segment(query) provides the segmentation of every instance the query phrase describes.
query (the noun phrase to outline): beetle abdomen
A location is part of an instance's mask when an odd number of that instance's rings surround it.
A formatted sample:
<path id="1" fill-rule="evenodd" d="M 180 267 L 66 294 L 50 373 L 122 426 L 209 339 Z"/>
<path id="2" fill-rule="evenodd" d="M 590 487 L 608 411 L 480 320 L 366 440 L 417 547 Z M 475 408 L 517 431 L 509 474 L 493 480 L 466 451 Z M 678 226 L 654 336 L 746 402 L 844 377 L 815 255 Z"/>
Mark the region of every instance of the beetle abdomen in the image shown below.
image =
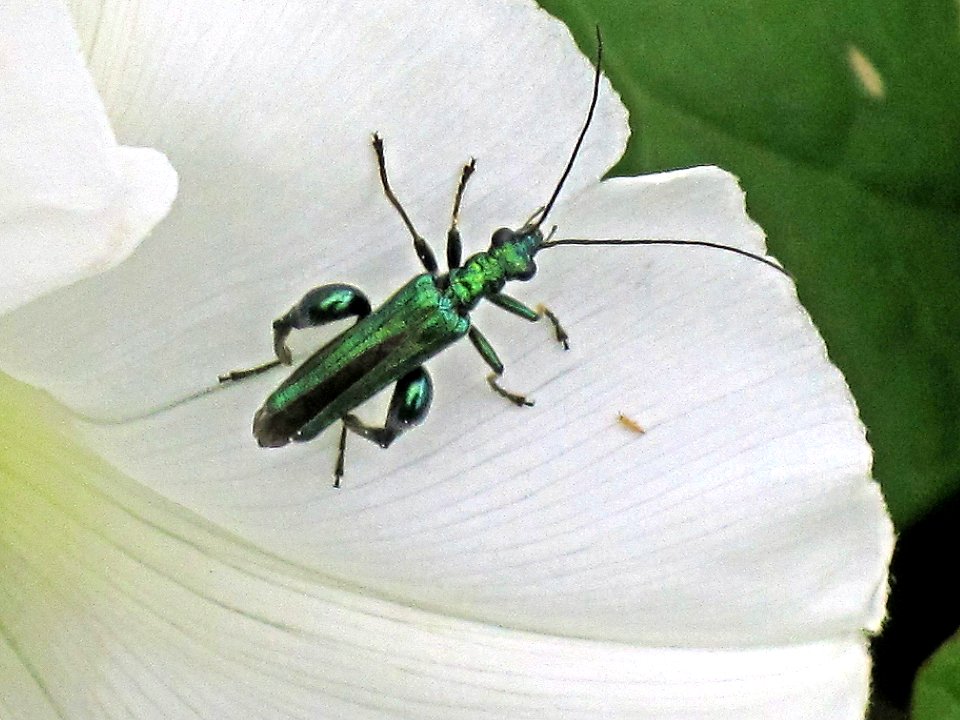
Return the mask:
<path id="1" fill-rule="evenodd" d="M 293 372 L 267 399 L 254 418 L 253 433 L 261 447 L 280 447 L 292 441 L 307 441 L 331 424 L 465 334 L 469 328 L 469 319 L 457 314 L 436 287 L 432 276 L 424 274 L 413 279 L 380 307 L 325 345 Z"/>

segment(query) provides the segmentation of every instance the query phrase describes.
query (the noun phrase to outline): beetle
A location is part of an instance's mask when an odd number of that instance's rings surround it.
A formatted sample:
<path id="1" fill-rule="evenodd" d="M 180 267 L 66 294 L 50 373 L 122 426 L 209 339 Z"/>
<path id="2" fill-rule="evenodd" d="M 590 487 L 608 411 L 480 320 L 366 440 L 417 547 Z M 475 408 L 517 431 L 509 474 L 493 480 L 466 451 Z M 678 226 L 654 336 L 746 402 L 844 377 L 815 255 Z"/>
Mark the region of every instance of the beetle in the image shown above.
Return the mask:
<path id="1" fill-rule="evenodd" d="M 440 274 L 434 252 L 415 228 L 389 183 L 382 138 L 375 132 L 372 139 L 383 192 L 402 219 L 425 271 L 412 278 L 375 310 L 359 288 L 340 283 L 317 286 L 273 323 L 275 360 L 250 369 L 232 371 L 218 377 L 223 384 L 293 363 L 286 339 L 293 330 L 317 326 L 352 317 L 358 321 L 325 344 L 299 366 L 269 395 L 253 418 L 253 434 L 261 447 L 277 447 L 311 440 L 337 421 L 342 422 L 333 485 L 340 487 L 348 430 L 387 449 L 398 436 L 425 420 L 433 397 L 433 383 L 423 363 L 466 335 L 492 371 L 486 379 L 493 390 L 517 406 L 533 405 L 526 396 L 505 390 L 497 381 L 505 369 L 492 345 L 470 320 L 470 313 L 482 299 L 530 322 L 546 319 L 552 325 L 556 341 L 569 350 L 569 338 L 556 316 L 546 307 L 531 308 L 502 291 L 508 281 L 529 281 L 536 273 L 535 255 L 543 249 L 566 245 L 691 245 L 728 250 L 786 272 L 770 259 L 730 246 L 697 240 L 643 239 L 590 240 L 576 238 L 553 240 L 541 230 L 571 170 L 592 120 L 598 99 L 601 74 L 602 42 L 598 27 L 596 68 L 590 105 L 582 129 L 550 199 L 518 229 L 498 228 L 492 235 L 489 248 L 461 262 L 462 242 L 457 223 L 464 190 L 477 165 L 473 158 L 463 166 L 454 200 L 446 248 L 447 272 Z M 383 426 L 364 424 L 351 411 L 393 383 L 394 388 Z"/>

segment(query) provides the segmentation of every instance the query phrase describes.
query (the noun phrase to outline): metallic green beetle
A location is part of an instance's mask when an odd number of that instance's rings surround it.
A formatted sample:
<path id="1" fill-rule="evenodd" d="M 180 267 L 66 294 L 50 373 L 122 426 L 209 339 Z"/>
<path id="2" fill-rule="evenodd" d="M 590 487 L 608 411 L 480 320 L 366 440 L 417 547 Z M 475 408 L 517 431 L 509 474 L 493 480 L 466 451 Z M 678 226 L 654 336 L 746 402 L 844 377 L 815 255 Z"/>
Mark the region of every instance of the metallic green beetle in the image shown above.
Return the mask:
<path id="1" fill-rule="evenodd" d="M 696 245 L 732 251 L 784 271 L 769 259 L 732 247 L 702 241 L 653 239 L 613 240 L 549 239 L 540 229 L 549 214 L 572 167 L 591 122 L 598 99 L 603 44 L 597 31 L 598 49 L 592 96 L 587 116 L 564 171 L 549 201 L 519 229 L 500 228 L 493 233 L 489 250 L 470 256 L 462 265 L 458 215 L 465 186 L 475 167 L 474 159 L 464 166 L 455 197 L 446 250 L 449 272 L 439 275 L 437 262 L 428 244 L 417 232 L 388 182 L 382 139 L 375 133 L 373 139 L 383 190 L 411 234 L 417 255 L 427 272 L 414 277 L 374 311 L 360 289 L 344 284 L 323 285 L 308 292 L 295 306 L 273 323 L 276 360 L 251 369 L 234 371 L 220 376 L 221 383 L 236 380 L 293 362 L 285 340 L 290 332 L 355 316 L 359 320 L 314 353 L 271 393 L 253 418 L 253 433 L 261 447 L 277 447 L 311 440 L 336 421 L 342 421 L 334 484 L 338 488 L 343 474 L 347 430 L 387 448 L 400 434 L 424 421 L 433 397 L 432 381 L 422 363 L 466 335 L 492 370 L 487 382 L 498 393 L 520 407 L 534 404 L 525 397 L 505 390 L 496 382 L 504 368 L 492 345 L 471 322 L 469 314 L 483 298 L 529 322 L 546 318 L 552 323 L 556 340 L 569 350 L 568 337 L 554 314 L 541 305 L 536 311 L 501 291 L 509 280 L 530 280 L 536 273 L 535 256 L 542 249 L 564 245 Z M 384 425 L 376 428 L 361 421 L 351 411 L 391 384 L 395 385 Z"/>

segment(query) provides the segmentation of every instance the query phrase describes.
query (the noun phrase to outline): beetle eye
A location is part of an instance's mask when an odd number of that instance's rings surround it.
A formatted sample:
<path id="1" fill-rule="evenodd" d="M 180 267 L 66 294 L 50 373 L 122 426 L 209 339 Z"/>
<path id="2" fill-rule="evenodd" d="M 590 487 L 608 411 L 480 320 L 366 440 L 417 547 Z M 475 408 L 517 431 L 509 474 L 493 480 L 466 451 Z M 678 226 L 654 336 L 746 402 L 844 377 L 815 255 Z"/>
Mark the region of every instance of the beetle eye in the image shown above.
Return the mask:
<path id="1" fill-rule="evenodd" d="M 504 227 L 499 229 L 494 232 L 491 239 L 491 243 L 493 247 L 499 247 L 514 240 L 517 234 L 513 230 Z"/>

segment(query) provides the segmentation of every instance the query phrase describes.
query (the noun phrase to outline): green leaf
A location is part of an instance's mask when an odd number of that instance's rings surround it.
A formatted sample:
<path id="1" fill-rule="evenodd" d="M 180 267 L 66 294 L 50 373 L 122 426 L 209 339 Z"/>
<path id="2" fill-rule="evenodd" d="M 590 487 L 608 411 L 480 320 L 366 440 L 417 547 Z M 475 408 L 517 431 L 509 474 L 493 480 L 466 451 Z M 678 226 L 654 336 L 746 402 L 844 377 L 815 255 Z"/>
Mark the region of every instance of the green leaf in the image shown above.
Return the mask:
<path id="1" fill-rule="evenodd" d="M 896 0 L 790 3 L 781 1 L 717 0 L 683 3 L 672 0 L 543 0 L 541 5 L 568 23 L 587 55 L 595 54 L 594 25 L 599 22 L 605 39 L 605 67 L 630 110 L 634 134 L 625 157 L 613 172 L 625 175 L 712 162 L 740 176 L 750 212 L 768 233 L 770 248 L 796 278 L 800 297 L 825 337 L 832 357 L 844 372 L 858 402 L 875 451 L 875 474 L 882 484 L 895 522 L 903 528 L 960 487 L 960 17 L 954 0 L 914 3 Z"/>
<path id="2" fill-rule="evenodd" d="M 960 634 L 957 634 L 943 645 L 924 665 L 918 674 L 915 682 L 911 706 L 911 720 L 960 720 Z"/>

